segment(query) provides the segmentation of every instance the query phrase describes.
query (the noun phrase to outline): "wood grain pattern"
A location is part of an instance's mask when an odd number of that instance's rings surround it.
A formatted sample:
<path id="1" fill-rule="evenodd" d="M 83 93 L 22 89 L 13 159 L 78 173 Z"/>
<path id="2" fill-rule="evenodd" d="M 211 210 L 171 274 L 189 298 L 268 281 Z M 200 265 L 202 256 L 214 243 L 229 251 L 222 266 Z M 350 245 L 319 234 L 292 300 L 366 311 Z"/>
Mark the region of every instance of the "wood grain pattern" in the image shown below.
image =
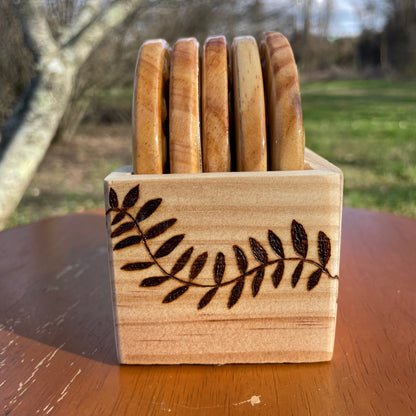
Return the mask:
<path id="1" fill-rule="evenodd" d="M 203 366 L 118 366 L 114 340 L 110 281 L 107 268 L 106 236 L 103 213 L 84 213 L 50 219 L 0 232 L 0 379 L 0 414 L 11 416 L 38 414 L 42 415 L 89 416 L 132 415 L 214 416 L 258 414 L 266 416 L 284 415 L 343 416 L 358 415 L 381 416 L 399 415 L 412 416 L 416 412 L 415 350 L 416 324 L 414 302 L 416 290 L 415 272 L 416 220 L 344 207 L 343 216 L 339 303 L 334 355 L 331 363 Z"/>
<path id="2" fill-rule="evenodd" d="M 300 92 L 297 69 L 292 50 L 288 41 L 280 32 L 265 32 L 260 42 L 260 51 L 266 88 L 270 151 L 271 170 L 296 170 L 303 169 L 304 158 L 305 138 L 303 123 Z"/>
<path id="3" fill-rule="evenodd" d="M 339 245 L 342 196 L 342 174 L 338 169 L 310 151 L 307 161 L 310 169 L 296 172 L 208 173 L 197 175 L 130 175 L 130 168 L 116 172 L 106 178 L 108 223 L 112 273 L 114 280 L 119 352 L 121 363 L 197 363 L 325 361 L 331 358 L 334 338 L 338 281 Z M 155 199 L 160 200 L 158 208 L 143 221 L 135 220 L 146 204 Z M 201 256 L 206 256 L 204 266 L 195 274 L 191 266 Z M 323 235 L 331 242 L 330 259 L 322 247 Z M 120 212 L 126 216 L 120 221 Z M 124 226 L 122 236 L 118 230 Z M 284 262 L 284 270 L 278 275 Z"/>
<path id="4" fill-rule="evenodd" d="M 254 38 L 250 36 L 236 37 L 232 44 L 232 67 L 233 75 L 234 107 L 236 146 L 237 171 L 267 171 L 267 143 L 265 117 L 265 109 L 263 80 L 258 48 L 257 44 Z"/>
<path id="5" fill-rule="evenodd" d="M 228 72 L 228 50 L 225 36 L 209 37 L 204 44 L 202 60 L 202 134 L 203 156 L 203 168 L 204 172 L 223 172 L 231 170 L 231 161 L 229 131 L 229 101 Z"/>
<path id="6" fill-rule="evenodd" d="M 169 45 L 164 39 L 147 40 L 142 46 L 138 54 L 135 75 L 133 106 L 133 172 L 141 174 L 163 174 L 167 159 L 167 147 L 164 124 L 167 117 L 167 108 L 166 99 L 169 74 Z"/>
<path id="7" fill-rule="evenodd" d="M 199 59 L 198 55 L 199 45 L 195 38 L 185 38 L 179 40 L 174 44 L 171 55 L 170 89 L 169 96 L 169 141 L 170 169 L 171 173 L 196 173 L 202 171 L 200 131 L 199 100 Z"/>

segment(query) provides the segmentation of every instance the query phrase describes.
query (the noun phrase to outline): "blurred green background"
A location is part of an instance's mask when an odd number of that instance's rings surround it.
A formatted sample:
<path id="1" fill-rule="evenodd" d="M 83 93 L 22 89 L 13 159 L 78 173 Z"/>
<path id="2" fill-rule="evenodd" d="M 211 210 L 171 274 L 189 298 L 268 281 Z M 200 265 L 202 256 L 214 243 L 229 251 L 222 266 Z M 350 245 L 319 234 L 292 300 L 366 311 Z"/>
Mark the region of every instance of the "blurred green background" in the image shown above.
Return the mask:
<path id="1" fill-rule="evenodd" d="M 178 37 L 195 35 L 202 45 L 207 35 L 225 33 L 230 43 L 233 36 L 244 34 L 257 35 L 265 30 L 281 30 L 291 41 L 300 72 L 303 113 L 306 136 L 306 145 L 342 169 L 344 173 L 344 205 L 388 212 L 416 218 L 416 79 L 416 15 L 414 1 L 393 2 L 388 0 L 352 2 L 355 26 L 349 34 L 347 23 L 337 14 L 347 2 L 332 0 L 305 0 L 293 2 L 243 1 L 220 2 L 216 1 L 146 1 L 85 62 L 74 85 L 71 103 L 64 115 L 50 147 L 17 208 L 7 223 L 8 227 L 31 222 L 47 217 L 103 207 L 103 178 L 117 167 L 131 163 L 131 107 L 134 66 L 140 44 L 147 38 L 164 37 L 172 44 Z M 8 40 L 9 48 L 2 48 L 0 58 L 9 60 L 0 64 L 0 100 L 0 123 L 4 123 L 11 114 L 20 94 L 25 90 L 36 71 L 35 61 L 25 46 L 23 32 L 9 2 L 1 1 L 2 17 L 8 19 L 9 27 L 2 26 L 3 38 Z M 45 1 L 44 6 L 50 27 L 59 36 L 59 27 L 70 27 L 87 2 L 75 0 L 71 2 Z M 344 28 L 345 33 L 336 32 L 336 25 Z M 172 16 L 163 20 L 166 24 L 160 26 L 161 16 Z M 70 15 L 67 4 L 75 5 Z"/>

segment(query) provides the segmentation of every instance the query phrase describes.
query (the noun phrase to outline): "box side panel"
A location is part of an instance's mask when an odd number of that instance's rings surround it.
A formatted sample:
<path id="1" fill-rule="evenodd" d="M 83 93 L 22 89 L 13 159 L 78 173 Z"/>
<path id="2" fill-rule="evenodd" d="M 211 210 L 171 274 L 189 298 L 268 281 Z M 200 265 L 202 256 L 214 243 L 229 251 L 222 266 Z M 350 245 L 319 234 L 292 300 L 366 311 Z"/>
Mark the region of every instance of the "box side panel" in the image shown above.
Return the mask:
<path id="1" fill-rule="evenodd" d="M 112 240 L 111 236 L 112 228 L 112 222 L 115 216 L 109 213 L 110 208 L 110 202 L 108 197 L 109 193 L 110 187 L 107 180 L 104 180 L 104 193 L 106 216 L 106 227 L 108 236 L 107 241 L 108 256 L 109 266 L 109 273 L 112 295 L 112 303 L 114 327 L 115 336 L 115 340 L 118 358 L 120 362 L 124 362 L 126 360 L 122 355 L 122 350 L 120 347 L 120 341 L 119 337 L 120 333 L 119 328 L 119 321 L 117 305 L 117 299 L 116 276 L 117 273 L 114 264 L 114 254 Z"/>
<path id="2" fill-rule="evenodd" d="M 112 210 L 108 215 L 115 297 L 116 318 L 121 361 L 127 363 L 193 363 L 325 361 L 331 358 L 334 340 L 339 264 L 341 174 L 333 171 L 325 173 L 311 171 L 302 175 L 251 175 L 227 177 L 191 175 L 183 177 L 159 176 L 158 180 L 142 175 L 107 177 L 107 204 Z"/>

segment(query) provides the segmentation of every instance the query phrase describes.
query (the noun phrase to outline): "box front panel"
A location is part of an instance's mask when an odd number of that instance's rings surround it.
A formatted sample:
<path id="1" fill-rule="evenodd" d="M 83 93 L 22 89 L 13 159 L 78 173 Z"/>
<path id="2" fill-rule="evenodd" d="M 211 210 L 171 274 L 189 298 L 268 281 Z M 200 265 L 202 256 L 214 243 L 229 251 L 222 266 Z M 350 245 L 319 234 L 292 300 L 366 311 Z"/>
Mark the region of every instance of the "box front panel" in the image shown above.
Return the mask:
<path id="1" fill-rule="evenodd" d="M 120 360 L 125 363 L 199 363 L 323 361 L 331 358 L 334 339 L 339 266 L 340 210 L 342 190 L 341 173 L 312 171 L 302 173 L 235 175 L 179 175 L 149 176 L 118 173 L 107 177 L 106 190 L 111 260 Z"/>

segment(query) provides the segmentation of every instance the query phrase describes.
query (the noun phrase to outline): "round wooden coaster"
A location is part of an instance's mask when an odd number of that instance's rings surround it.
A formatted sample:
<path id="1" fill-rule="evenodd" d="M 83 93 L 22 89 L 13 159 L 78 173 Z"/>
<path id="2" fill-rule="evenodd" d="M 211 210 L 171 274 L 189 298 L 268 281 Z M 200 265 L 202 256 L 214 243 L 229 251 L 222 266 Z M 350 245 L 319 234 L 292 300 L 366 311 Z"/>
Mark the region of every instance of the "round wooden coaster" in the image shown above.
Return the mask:
<path id="1" fill-rule="evenodd" d="M 271 170 L 302 170 L 304 166 L 304 158 L 305 136 L 303 125 L 301 101 L 297 69 L 292 50 L 288 41 L 280 32 L 268 32 L 263 34 L 260 44 L 260 50 L 267 94 L 267 101 L 269 130 Z"/>
<path id="2" fill-rule="evenodd" d="M 234 107 L 236 142 L 237 171 L 267 171 L 267 148 L 264 95 L 263 82 L 261 66 L 258 47 L 254 38 L 249 36 L 235 38 L 232 45 L 233 88 L 234 92 Z"/>
<path id="3" fill-rule="evenodd" d="M 209 37 L 204 44 L 202 60 L 202 128 L 203 168 L 204 172 L 219 172 L 230 171 L 231 165 L 229 130 L 229 102 L 228 79 L 228 50 L 225 36 L 218 36 L 216 37 Z"/>
<path id="4" fill-rule="evenodd" d="M 174 44 L 171 55 L 170 87 L 169 98 L 169 141 L 170 169 L 171 173 L 196 173 L 202 171 L 201 151 L 199 117 L 199 59 L 198 54 L 199 44 L 195 38 L 185 38 L 179 40 Z"/>
<path id="5" fill-rule="evenodd" d="M 133 169 L 136 174 L 159 174 L 163 173 L 167 158 L 167 146 L 164 128 L 164 124 L 167 117 L 166 97 L 169 74 L 169 45 L 164 39 L 147 40 L 142 46 L 139 52 L 136 66 L 133 105 Z"/>

